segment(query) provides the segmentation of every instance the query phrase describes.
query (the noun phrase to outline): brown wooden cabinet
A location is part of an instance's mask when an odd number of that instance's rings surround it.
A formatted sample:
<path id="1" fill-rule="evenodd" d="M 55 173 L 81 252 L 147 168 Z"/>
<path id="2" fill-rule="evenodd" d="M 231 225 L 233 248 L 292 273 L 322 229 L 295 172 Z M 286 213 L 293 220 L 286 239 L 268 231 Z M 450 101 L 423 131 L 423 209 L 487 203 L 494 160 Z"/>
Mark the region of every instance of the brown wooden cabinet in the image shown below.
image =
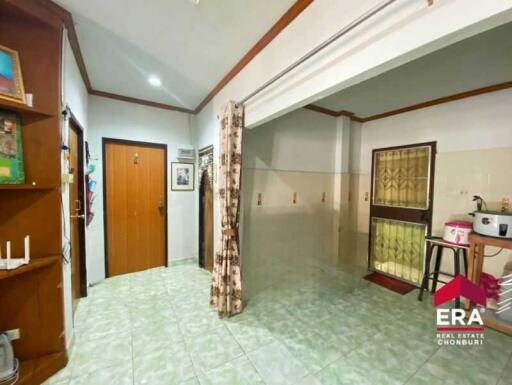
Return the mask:
<path id="1" fill-rule="evenodd" d="M 26 93 L 33 94 L 34 107 L 0 99 L 0 109 L 18 113 L 21 117 L 26 184 L 20 185 L 0 185 L 0 242 L 4 247 L 7 240 L 11 240 L 13 257 L 21 257 L 23 253 L 23 236 L 31 235 L 31 264 L 12 271 L 0 271 L 0 330 L 20 329 L 21 339 L 14 341 L 15 354 L 21 361 L 20 384 L 39 384 L 66 365 L 62 273 L 62 239 L 61 216 L 60 115 L 62 20 L 43 2 L 36 0 L 21 1 L 7 0 L 0 3 L 0 44 L 18 51 Z"/>

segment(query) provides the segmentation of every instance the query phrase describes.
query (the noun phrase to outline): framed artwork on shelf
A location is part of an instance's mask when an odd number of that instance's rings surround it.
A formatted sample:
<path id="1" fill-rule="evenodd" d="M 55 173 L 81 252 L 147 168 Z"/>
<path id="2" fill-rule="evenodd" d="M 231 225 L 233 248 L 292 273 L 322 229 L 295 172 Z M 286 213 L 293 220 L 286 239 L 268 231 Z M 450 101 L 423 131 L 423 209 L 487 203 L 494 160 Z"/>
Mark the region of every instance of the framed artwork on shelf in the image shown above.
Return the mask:
<path id="1" fill-rule="evenodd" d="M 20 118 L 17 114 L 10 112 L 0 110 L 0 184 L 21 184 L 25 183 L 24 170 L 22 136 Z"/>
<path id="2" fill-rule="evenodd" d="M 187 163 L 171 162 L 171 191 L 194 191 L 195 171 L 195 164 L 191 163 Z"/>
<path id="3" fill-rule="evenodd" d="M 11 49 L 0 45 L 0 99 L 3 99 L 17 102 L 25 104 L 25 95 L 18 52 Z"/>

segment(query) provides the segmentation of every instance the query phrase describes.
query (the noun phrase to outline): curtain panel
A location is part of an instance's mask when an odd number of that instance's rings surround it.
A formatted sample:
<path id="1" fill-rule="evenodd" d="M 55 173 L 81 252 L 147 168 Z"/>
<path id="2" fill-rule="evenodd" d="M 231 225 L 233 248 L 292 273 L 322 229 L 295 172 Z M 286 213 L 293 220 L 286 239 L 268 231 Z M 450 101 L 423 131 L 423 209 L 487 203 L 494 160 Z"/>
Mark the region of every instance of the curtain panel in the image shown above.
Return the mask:
<path id="1" fill-rule="evenodd" d="M 221 229 L 222 229 L 220 250 L 215 257 L 212 279 L 210 306 L 216 309 L 221 317 L 233 315 L 242 312 L 242 294 L 239 237 L 238 231 L 239 225 L 239 208 L 241 179 L 242 147 L 242 135 L 244 123 L 244 106 L 230 101 L 222 110 L 219 148 L 220 152 L 219 167 L 219 194 L 221 210 Z"/>

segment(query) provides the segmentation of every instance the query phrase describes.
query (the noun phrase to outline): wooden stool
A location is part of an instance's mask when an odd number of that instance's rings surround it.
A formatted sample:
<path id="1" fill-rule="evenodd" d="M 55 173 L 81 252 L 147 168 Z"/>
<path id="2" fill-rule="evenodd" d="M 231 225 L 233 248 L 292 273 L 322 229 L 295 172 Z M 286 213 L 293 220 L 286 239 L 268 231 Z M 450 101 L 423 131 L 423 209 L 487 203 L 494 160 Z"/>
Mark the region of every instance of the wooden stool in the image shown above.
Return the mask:
<path id="1" fill-rule="evenodd" d="M 454 277 L 460 274 L 460 262 L 461 256 L 464 264 L 464 275 L 467 276 L 468 270 L 467 252 L 470 246 L 458 245 L 444 241 L 441 237 L 428 237 L 426 240 L 427 251 L 426 249 L 426 258 L 425 269 L 418 297 L 418 301 L 422 301 L 423 294 L 424 290 L 429 290 L 429 280 L 432 280 L 432 286 L 431 293 L 435 293 L 438 282 L 445 283 L 448 283 L 439 279 L 439 274 L 448 275 L 446 276 Z M 454 274 L 452 274 L 440 271 L 440 269 L 444 247 L 453 250 L 454 260 Z M 435 247 L 436 249 L 435 266 L 432 274 L 430 271 L 430 267 Z M 456 299 L 455 306 L 460 309 L 460 299 Z"/>

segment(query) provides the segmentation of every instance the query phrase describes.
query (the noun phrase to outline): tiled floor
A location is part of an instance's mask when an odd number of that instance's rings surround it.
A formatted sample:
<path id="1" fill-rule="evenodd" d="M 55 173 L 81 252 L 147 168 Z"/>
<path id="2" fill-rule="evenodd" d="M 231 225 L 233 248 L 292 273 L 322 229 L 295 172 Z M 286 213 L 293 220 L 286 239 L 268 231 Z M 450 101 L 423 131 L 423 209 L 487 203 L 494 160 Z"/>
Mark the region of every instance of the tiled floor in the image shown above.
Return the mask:
<path id="1" fill-rule="evenodd" d="M 326 271 L 313 267 L 287 276 L 282 285 L 273 285 L 254 293 L 244 314 L 222 321 L 207 307 L 210 281 L 209 274 L 192 265 L 182 265 L 112 278 L 92 288 L 89 297 L 80 303 L 76 316 L 76 340 L 68 367 L 49 380 L 47 384 L 98 384 L 121 385 L 127 384 L 232 385 L 240 384 L 347 385 L 384 385 L 388 384 L 427 385 L 508 385 L 512 384 L 512 338 L 487 330 L 485 346 L 478 348 L 438 348 L 435 339 L 434 313 L 428 302 L 419 303 L 413 294 L 400 296 L 361 280 L 359 271 Z"/>

